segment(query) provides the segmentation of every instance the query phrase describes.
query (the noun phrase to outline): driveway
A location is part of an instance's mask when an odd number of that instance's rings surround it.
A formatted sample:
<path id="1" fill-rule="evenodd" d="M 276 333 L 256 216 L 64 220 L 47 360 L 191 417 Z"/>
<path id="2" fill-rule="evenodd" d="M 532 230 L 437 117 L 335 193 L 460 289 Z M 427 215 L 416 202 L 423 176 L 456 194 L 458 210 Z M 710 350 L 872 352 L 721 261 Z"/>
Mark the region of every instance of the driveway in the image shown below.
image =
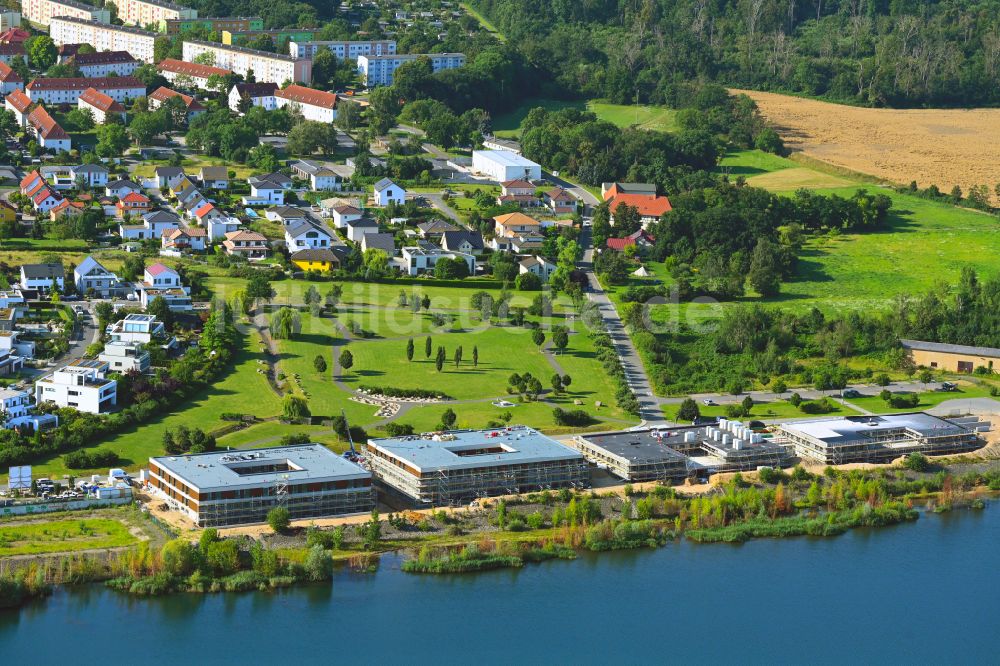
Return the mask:
<path id="1" fill-rule="evenodd" d="M 85 311 L 77 313 L 77 324 L 70 338 L 68 350 L 59 361 L 65 363 L 82 358 L 90 345 L 100 341 L 100 332 L 97 325 L 97 319 L 93 309 L 95 302 L 78 301 L 68 303 L 75 309 L 81 305 Z"/>

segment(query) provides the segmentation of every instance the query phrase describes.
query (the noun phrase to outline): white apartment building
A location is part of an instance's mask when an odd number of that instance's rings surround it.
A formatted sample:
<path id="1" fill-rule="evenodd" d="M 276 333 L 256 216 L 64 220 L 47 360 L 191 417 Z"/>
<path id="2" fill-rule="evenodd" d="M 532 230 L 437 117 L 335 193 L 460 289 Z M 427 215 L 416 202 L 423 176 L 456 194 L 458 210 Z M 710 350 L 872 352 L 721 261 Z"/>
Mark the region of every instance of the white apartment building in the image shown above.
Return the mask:
<path id="1" fill-rule="evenodd" d="M 229 69 L 168 58 L 157 64 L 157 70 L 165 78 L 172 83 L 177 83 L 179 79 L 183 87 L 195 87 L 202 90 L 207 90 L 209 78 L 214 75 L 224 77 L 232 73 Z"/>
<path id="2" fill-rule="evenodd" d="M 304 119 L 324 123 L 332 123 L 337 115 L 336 106 L 337 96 L 333 93 L 316 90 L 299 85 L 293 84 L 274 92 L 275 103 L 278 108 L 288 106 L 300 111 Z"/>
<path id="3" fill-rule="evenodd" d="M 392 85 L 394 72 L 403 64 L 425 57 L 429 59 L 434 72 L 461 67 L 465 65 L 466 59 L 465 55 L 460 53 L 444 53 L 440 54 L 376 55 L 368 56 L 362 55 L 357 58 L 358 70 L 369 88 L 384 85 Z"/>
<path id="4" fill-rule="evenodd" d="M 309 83 L 311 79 L 312 60 L 295 58 L 288 55 L 271 53 L 242 47 L 186 39 L 183 43 L 183 61 L 194 62 L 195 58 L 205 53 L 214 54 L 214 66 L 224 68 L 243 76 L 252 70 L 256 80 L 260 82 L 271 82 L 281 85 L 287 82 L 298 82 Z"/>
<path id="5" fill-rule="evenodd" d="M 313 59 L 320 48 L 328 48 L 336 58 L 340 60 L 348 59 L 356 61 L 359 56 L 382 55 L 395 55 L 397 46 L 395 40 L 379 40 L 377 41 L 317 41 L 297 42 L 293 41 L 289 43 L 289 52 L 292 57 Z"/>
<path id="6" fill-rule="evenodd" d="M 87 77 L 130 76 L 137 70 L 141 62 L 126 51 L 104 51 L 92 53 L 76 54 L 68 62 L 77 66 L 82 76 Z"/>
<path id="7" fill-rule="evenodd" d="M 48 27 L 54 17 L 71 17 L 89 21 L 93 20 L 106 24 L 110 23 L 110 12 L 106 9 L 100 9 L 93 5 L 75 0 L 22 0 L 21 6 L 23 18 L 36 24 Z"/>
<path id="8" fill-rule="evenodd" d="M 132 371 L 144 373 L 150 368 L 150 356 L 141 343 L 118 340 L 112 340 L 106 344 L 104 351 L 98 356 L 99 360 L 107 364 L 110 372 L 126 373 Z"/>
<path id="9" fill-rule="evenodd" d="M 29 340 L 21 341 L 19 338 L 21 331 L 14 330 L 10 331 L 0 331 L 0 354 L 6 354 L 15 355 L 23 359 L 30 360 L 34 358 L 36 349 L 35 342 Z M 15 314 L 15 320 L 18 315 Z"/>
<path id="10" fill-rule="evenodd" d="M 228 100 L 230 109 L 235 112 L 239 112 L 239 105 L 244 97 L 250 100 L 251 106 L 259 106 L 267 110 L 273 110 L 277 107 L 274 95 L 279 87 L 273 82 L 264 82 L 262 83 L 241 83 L 234 85 L 229 94 Z"/>
<path id="11" fill-rule="evenodd" d="M 98 414 L 108 411 L 117 404 L 117 381 L 105 378 L 109 368 L 107 363 L 97 360 L 83 359 L 74 362 L 37 381 L 35 385 L 35 403 L 51 402 L 60 407 L 71 407 L 79 411 Z"/>
<path id="12" fill-rule="evenodd" d="M 103 124 L 107 122 L 109 117 L 117 117 L 124 120 L 126 112 L 124 106 L 109 96 L 92 88 L 89 88 L 82 92 L 78 100 L 78 107 L 83 110 L 90 111 L 96 124 Z M 107 170 L 105 170 L 104 182 L 99 185 L 107 184 Z"/>
<path id="13" fill-rule="evenodd" d="M 128 51 L 135 59 L 151 64 L 154 59 L 154 44 L 158 34 L 130 26 L 109 25 L 96 21 L 70 17 L 52 18 L 50 26 L 50 36 L 56 45 L 73 44 L 89 44 L 99 51 Z"/>
<path id="14" fill-rule="evenodd" d="M 135 77 L 123 76 L 119 77 L 85 78 L 36 78 L 27 85 L 25 91 L 31 102 L 43 102 L 47 104 L 69 104 L 76 105 L 81 95 L 89 88 L 102 92 L 117 102 L 126 102 L 146 95 L 145 85 Z"/>
<path id="15" fill-rule="evenodd" d="M 159 25 L 161 20 L 182 19 L 194 19 L 198 18 L 197 10 L 162 0 L 106 0 L 110 4 L 116 6 L 119 18 L 128 25 L 148 26 L 152 24 Z"/>

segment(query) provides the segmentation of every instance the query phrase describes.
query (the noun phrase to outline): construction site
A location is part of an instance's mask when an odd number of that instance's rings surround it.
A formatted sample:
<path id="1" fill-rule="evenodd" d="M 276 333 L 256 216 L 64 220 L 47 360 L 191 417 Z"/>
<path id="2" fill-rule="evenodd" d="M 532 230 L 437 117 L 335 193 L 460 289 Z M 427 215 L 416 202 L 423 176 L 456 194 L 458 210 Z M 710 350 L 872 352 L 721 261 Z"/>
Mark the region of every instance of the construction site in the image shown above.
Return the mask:
<path id="1" fill-rule="evenodd" d="M 371 474 L 359 465 L 335 454 L 321 444 L 304 444 L 243 451 L 221 451 L 199 454 L 150 458 L 148 475 L 144 479 L 144 486 L 152 495 L 163 500 L 171 507 L 187 515 L 198 527 L 219 527 L 264 522 L 269 511 L 276 507 L 286 507 L 292 519 L 317 518 L 370 511 L 376 504 Z"/>
<path id="2" fill-rule="evenodd" d="M 778 427 L 775 437 L 778 441 L 794 448 L 796 454 L 803 458 L 831 465 L 861 462 L 870 463 L 887 462 L 905 455 L 916 453 L 928 455 L 957 454 L 978 449 L 985 443 L 980 434 L 990 430 L 990 423 L 974 415 L 947 419 L 923 412 L 831 418 L 787 423 Z"/>
<path id="3" fill-rule="evenodd" d="M 376 479 L 401 496 L 423 505 L 454 505 L 485 497 L 567 488 L 581 489 L 590 487 L 590 475 L 586 460 L 581 454 L 526 426 L 513 426 L 491 430 L 465 430 L 369 440 L 364 455 Z"/>

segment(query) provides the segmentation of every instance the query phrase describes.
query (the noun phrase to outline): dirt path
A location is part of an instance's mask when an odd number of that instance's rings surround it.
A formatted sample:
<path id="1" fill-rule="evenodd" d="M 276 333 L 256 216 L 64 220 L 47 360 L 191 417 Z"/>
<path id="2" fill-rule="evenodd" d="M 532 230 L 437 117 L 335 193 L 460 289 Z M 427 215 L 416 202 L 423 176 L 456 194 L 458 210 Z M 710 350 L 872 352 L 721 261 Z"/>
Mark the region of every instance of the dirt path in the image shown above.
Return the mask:
<path id="1" fill-rule="evenodd" d="M 766 92 L 734 90 L 746 94 L 756 101 L 763 115 L 776 126 L 789 148 L 811 158 L 855 172 L 867 174 L 899 184 L 906 184 L 915 180 L 921 188 L 935 183 L 944 193 L 958 183 L 966 194 L 976 184 L 988 185 L 995 203 L 998 199 L 992 190 L 1000 181 L 1000 109 L 875 109 L 854 107 Z"/>

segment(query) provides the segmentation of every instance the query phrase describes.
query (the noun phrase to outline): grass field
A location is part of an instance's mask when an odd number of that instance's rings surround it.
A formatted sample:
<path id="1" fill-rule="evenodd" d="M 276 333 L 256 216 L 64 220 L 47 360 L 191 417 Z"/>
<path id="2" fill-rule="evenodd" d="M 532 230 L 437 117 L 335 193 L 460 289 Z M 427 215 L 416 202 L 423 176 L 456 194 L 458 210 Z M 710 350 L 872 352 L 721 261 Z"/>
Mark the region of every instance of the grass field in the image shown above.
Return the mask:
<path id="1" fill-rule="evenodd" d="M 127 546 L 137 542 L 138 538 L 131 533 L 126 525 L 116 520 L 87 518 L 76 520 L 63 520 L 47 522 L 19 522 L 15 524 L 0 524 L 0 557 L 19 555 L 32 555 L 63 552 L 71 552 L 92 549 L 103 549 Z"/>
<path id="2" fill-rule="evenodd" d="M 760 419 L 765 420 L 783 418 L 806 418 L 810 416 L 791 404 L 786 400 L 773 400 L 775 401 L 756 402 L 753 407 L 749 416 L 742 419 Z M 699 409 L 702 416 L 719 417 L 725 417 L 727 404 L 739 404 L 739 400 L 735 398 L 731 401 L 721 402 L 717 405 L 711 406 L 699 404 Z M 846 416 L 859 414 L 859 412 L 836 402 L 831 399 L 830 401 L 836 409 L 824 416 Z M 673 418 L 676 414 L 678 405 L 664 405 L 664 413 L 669 418 Z"/>
<path id="3" fill-rule="evenodd" d="M 874 413 L 892 413 L 927 410 L 947 401 L 980 398 L 990 398 L 989 386 L 960 381 L 958 382 L 959 390 L 946 392 L 942 391 L 927 391 L 918 393 L 920 401 L 916 408 L 894 408 L 880 398 L 877 390 L 864 392 L 866 397 L 848 399 L 850 403 Z"/>
<path id="4" fill-rule="evenodd" d="M 542 107 L 552 111 L 568 108 L 592 111 L 601 119 L 623 128 L 635 125 L 644 129 L 663 131 L 673 131 L 676 127 L 675 120 L 676 112 L 669 108 L 646 105 L 625 105 L 613 104 L 597 100 L 583 101 L 572 101 L 545 99 L 529 99 L 513 111 L 497 116 L 493 121 L 494 134 L 503 137 L 519 137 L 520 127 L 530 110 L 537 107 Z"/>

